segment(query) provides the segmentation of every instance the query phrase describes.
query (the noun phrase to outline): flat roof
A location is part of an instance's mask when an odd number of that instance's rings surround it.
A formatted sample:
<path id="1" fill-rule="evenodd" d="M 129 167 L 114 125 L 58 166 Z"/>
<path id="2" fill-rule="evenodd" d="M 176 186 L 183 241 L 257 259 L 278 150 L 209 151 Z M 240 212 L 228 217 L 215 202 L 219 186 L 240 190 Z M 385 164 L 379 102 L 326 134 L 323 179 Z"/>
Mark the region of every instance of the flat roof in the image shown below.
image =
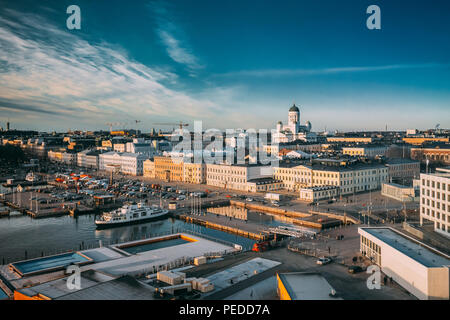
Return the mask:
<path id="1" fill-rule="evenodd" d="M 299 272 L 289 273 L 278 274 L 284 286 L 288 292 L 292 300 L 341 300 L 342 298 L 330 296 L 331 291 L 332 292 L 333 288 L 328 282 L 321 274 L 317 273 Z"/>
<path id="2" fill-rule="evenodd" d="M 120 258 L 107 260 L 89 265 L 81 267 L 81 270 L 99 270 L 111 275 L 119 276 L 126 274 L 140 273 L 144 270 L 150 270 L 155 266 L 163 265 L 184 257 L 194 257 L 201 256 L 209 252 L 234 251 L 234 247 L 226 245 L 197 236 L 183 233 L 175 233 L 191 239 L 196 240 L 194 241 L 166 248 L 162 248 L 138 253 L 126 256 Z M 159 238 L 163 239 L 168 236 L 164 236 L 143 240 L 133 241 L 111 246 L 117 249 L 130 244 L 136 245 L 140 245 L 147 242 L 151 239 L 155 239 Z"/>
<path id="3" fill-rule="evenodd" d="M 68 277 L 64 277 L 39 284 L 35 286 L 29 288 L 19 289 L 20 292 L 29 296 L 34 296 L 40 294 L 45 296 L 51 299 L 56 299 L 60 297 L 75 292 L 67 287 L 67 283 Z M 81 273 L 81 279 L 80 279 L 82 287 L 85 289 L 98 284 L 102 282 L 109 281 L 114 279 L 114 277 L 104 274 L 100 272 L 91 270 L 88 270 Z"/>
<path id="4" fill-rule="evenodd" d="M 123 276 L 114 280 L 103 282 L 96 285 L 67 294 L 56 299 L 59 300 L 154 300 L 154 292 L 155 288 L 139 281 L 130 276 Z"/>
<path id="5" fill-rule="evenodd" d="M 390 228 L 377 227 L 369 228 L 371 227 L 358 228 L 368 233 L 414 260 L 427 267 L 435 267 L 450 266 L 450 260 L 443 256 L 431 250 L 421 243 L 409 238 Z"/>
<path id="6" fill-rule="evenodd" d="M 385 162 L 387 165 L 392 164 L 401 164 L 412 163 L 416 163 L 420 164 L 420 161 L 403 158 L 387 158 Z"/>

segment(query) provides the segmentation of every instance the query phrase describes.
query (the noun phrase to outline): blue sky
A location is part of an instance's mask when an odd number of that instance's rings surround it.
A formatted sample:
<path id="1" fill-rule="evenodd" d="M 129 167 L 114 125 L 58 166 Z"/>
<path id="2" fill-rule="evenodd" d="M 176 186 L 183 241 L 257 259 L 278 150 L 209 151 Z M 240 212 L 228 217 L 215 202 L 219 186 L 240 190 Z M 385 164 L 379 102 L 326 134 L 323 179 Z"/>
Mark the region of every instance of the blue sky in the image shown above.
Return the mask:
<path id="1" fill-rule="evenodd" d="M 287 121 L 287 111 L 294 100 L 301 109 L 301 122 L 312 121 L 313 130 L 379 130 L 383 129 L 432 128 L 438 123 L 443 127 L 450 127 L 450 5 L 448 1 L 406 1 L 401 0 L 293 1 L 217 0 L 174 1 L 114 0 L 64 1 L 0 1 L 0 126 L 9 118 L 15 128 L 31 128 L 39 130 L 55 130 L 109 128 L 105 123 L 112 122 L 117 127 L 134 127 L 134 120 L 141 120 L 137 128 L 146 131 L 158 126 L 153 123 L 202 120 L 204 127 L 227 128 L 245 127 L 258 128 L 273 128 L 278 120 Z M 81 30 L 67 30 L 66 25 L 66 7 L 76 3 L 81 9 Z M 381 30 L 367 30 L 366 25 L 366 7 L 376 3 L 381 9 Z"/>

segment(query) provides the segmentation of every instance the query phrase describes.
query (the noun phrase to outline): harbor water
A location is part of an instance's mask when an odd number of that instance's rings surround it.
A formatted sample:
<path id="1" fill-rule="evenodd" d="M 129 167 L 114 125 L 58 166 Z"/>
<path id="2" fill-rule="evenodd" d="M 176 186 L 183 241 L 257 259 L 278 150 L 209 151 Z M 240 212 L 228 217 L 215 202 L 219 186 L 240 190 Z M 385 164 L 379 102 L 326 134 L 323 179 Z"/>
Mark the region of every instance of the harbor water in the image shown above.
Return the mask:
<path id="1" fill-rule="evenodd" d="M 198 233 L 201 237 L 202 233 L 207 237 L 234 243 L 240 245 L 244 248 L 251 248 L 255 240 L 253 240 L 196 225 L 190 224 L 176 219 L 170 218 L 139 224 L 100 230 L 96 228 L 94 215 L 84 215 L 75 218 L 68 216 L 40 219 L 33 219 L 27 216 L 18 216 L 0 219 L 0 264 L 13 262 L 15 261 L 65 252 L 69 250 L 78 250 L 82 247 L 86 248 L 98 246 L 99 241 L 106 243 L 127 241 L 155 235 L 186 230 Z"/>

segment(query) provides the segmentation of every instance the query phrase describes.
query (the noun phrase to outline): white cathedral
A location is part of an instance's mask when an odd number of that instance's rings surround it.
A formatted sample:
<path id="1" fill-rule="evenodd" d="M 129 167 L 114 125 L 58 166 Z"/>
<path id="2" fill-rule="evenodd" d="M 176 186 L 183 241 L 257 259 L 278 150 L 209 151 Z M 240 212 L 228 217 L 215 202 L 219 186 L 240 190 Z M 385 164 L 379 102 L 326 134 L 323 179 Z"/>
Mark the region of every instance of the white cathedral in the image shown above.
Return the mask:
<path id="1" fill-rule="evenodd" d="M 278 121 L 276 129 L 276 133 L 272 135 L 272 143 L 285 143 L 300 140 L 307 142 L 317 142 L 317 137 L 315 133 L 311 132 L 312 125 L 310 121 L 306 121 L 305 125 L 300 125 L 300 111 L 298 107 L 294 104 L 289 110 L 288 117 L 288 125 L 283 125 L 282 121 Z"/>

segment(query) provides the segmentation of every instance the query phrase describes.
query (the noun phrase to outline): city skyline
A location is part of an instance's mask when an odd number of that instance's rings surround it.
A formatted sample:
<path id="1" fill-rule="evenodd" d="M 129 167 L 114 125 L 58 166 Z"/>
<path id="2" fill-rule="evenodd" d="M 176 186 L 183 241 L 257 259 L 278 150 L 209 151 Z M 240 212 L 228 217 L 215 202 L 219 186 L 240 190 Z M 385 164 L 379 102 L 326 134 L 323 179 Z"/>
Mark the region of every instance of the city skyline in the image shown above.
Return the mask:
<path id="1" fill-rule="evenodd" d="M 183 121 L 192 124 L 196 120 L 202 120 L 204 128 L 274 128 L 278 120 L 286 122 L 286 111 L 294 102 L 300 107 L 301 121 L 311 120 L 313 131 L 332 130 L 348 131 L 359 130 L 397 130 L 434 128 L 438 123 L 444 128 L 450 127 L 450 61 L 445 22 L 450 19 L 448 4 L 442 2 L 429 9 L 424 1 L 416 1 L 407 7 L 400 1 L 377 1 L 382 13 L 382 30 L 367 30 L 366 25 L 368 1 L 352 1 L 341 3 L 284 2 L 282 6 L 274 2 L 217 3 L 199 0 L 193 5 L 180 1 L 136 1 L 132 7 L 118 1 L 78 1 L 82 17 L 81 30 L 67 30 L 66 25 L 68 1 L 49 1 L 42 5 L 31 1 L 18 1 L 13 4 L 1 0 L 0 41 L 2 49 L 0 60 L 0 127 L 10 120 L 12 128 L 51 131 L 109 129 L 109 123 L 141 121 L 135 128 L 147 132 L 158 123 Z"/>

